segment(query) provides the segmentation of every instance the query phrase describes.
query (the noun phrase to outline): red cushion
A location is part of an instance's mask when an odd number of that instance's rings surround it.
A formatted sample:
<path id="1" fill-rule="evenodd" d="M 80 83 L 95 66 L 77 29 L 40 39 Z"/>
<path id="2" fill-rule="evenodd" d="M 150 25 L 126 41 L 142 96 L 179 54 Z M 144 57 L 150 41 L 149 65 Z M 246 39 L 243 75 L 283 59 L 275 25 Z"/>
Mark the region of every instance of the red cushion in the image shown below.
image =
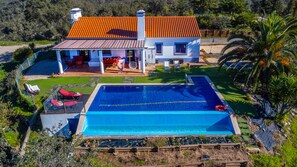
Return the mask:
<path id="1" fill-rule="evenodd" d="M 73 61 L 83 61 L 83 56 L 73 56 Z"/>
<path id="2" fill-rule="evenodd" d="M 103 63 L 106 64 L 110 64 L 117 63 L 120 59 L 120 57 L 113 57 L 109 58 L 103 58 Z"/>

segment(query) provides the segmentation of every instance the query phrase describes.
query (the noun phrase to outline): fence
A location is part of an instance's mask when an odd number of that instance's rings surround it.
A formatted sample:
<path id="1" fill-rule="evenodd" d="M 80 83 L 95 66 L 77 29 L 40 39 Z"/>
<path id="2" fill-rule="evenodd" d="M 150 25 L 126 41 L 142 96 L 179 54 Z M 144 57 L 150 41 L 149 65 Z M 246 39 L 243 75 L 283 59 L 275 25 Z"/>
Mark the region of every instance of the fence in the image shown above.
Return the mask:
<path id="1" fill-rule="evenodd" d="M 61 88 L 57 88 L 43 103 L 44 108 L 44 112 L 47 114 L 68 113 L 78 113 L 82 111 L 84 111 L 85 113 L 84 103 L 83 101 L 79 101 L 71 99 L 64 99 L 60 96 L 58 92 L 60 89 Z M 52 100 L 55 100 L 53 103 Z M 58 100 L 59 99 L 61 100 Z"/>
<path id="2" fill-rule="evenodd" d="M 48 46 L 44 48 L 39 48 L 35 50 L 39 50 L 31 56 L 26 59 L 22 64 L 20 64 L 16 70 L 16 74 L 15 79 L 17 87 L 20 93 L 22 93 L 20 85 L 21 81 L 23 77 L 23 72 L 29 68 L 33 65 L 34 65 L 35 62 L 38 57 L 42 52 L 47 51 L 52 47 L 53 47 L 53 45 L 49 45 L 51 46 Z"/>
<path id="3" fill-rule="evenodd" d="M 200 30 L 201 36 L 202 37 L 229 37 L 230 35 L 235 33 L 235 31 L 229 30 L 218 30 L 212 29 L 214 30 L 206 29 L 202 29 Z M 248 35 L 252 34 L 252 32 L 241 32 L 241 34 Z"/>

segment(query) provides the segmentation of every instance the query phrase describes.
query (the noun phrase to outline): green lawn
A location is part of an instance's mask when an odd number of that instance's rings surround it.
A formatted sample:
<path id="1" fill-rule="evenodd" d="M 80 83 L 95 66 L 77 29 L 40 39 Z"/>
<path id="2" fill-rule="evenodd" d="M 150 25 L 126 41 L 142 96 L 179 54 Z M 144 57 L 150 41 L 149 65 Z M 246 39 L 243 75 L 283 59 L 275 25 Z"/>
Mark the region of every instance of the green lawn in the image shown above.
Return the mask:
<path id="1" fill-rule="evenodd" d="M 39 94 L 35 96 L 35 102 L 39 105 L 41 104 L 42 100 L 44 100 L 54 91 L 55 87 L 61 86 L 65 86 L 70 85 L 77 84 L 77 86 L 74 86 L 67 90 L 83 92 L 88 94 L 92 92 L 94 88 L 95 87 L 87 84 L 91 81 L 91 77 L 57 77 L 59 78 L 54 78 L 44 79 L 31 81 L 27 82 L 32 85 L 38 85 L 40 89 L 40 93 Z"/>
<path id="2" fill-rule="evenodd" d="M 0 46 L 8 46 L 17 45 L 28 44 L 34 42 L 36 44 L 43 45 L 48 44 L 52 44 L 56 41 L 43 40 L 33 41 L 28 42 L 20 41 L 10 41 L 0 40 Z"/>
<path id="3" fill-rule="evenodd" d="M 249 101 L 246 94 L 238 88 L 234 86 L 233 81 L 231 74 L 223 70 L 219 71 L 217 67 L 207 66 L 192 66 L 190 70 L 187 68 L 182 68 L 180 72 L 175 72 L 173 71 L 167 72 L 163 70 L 163 67 L 157 67 L 155 76 L 147 77 L 134 77 L 134 83 L 168 83 L 172 82 L 177 83 L 181 83 L 185 82 L 185 72 L 189 75 L 208 75 L 217 87 L 227 101 L 231 106 L 236 113 L 240 115 L 247 115 L 251 116 L 256 114 L 255 109 L 251 105 L 251 101 Z M 39 80 L 29 81 L 29 83 L 35 85 L 35 84 L 39 86 L 41 90 L 40 94 L 35 97 L 35 100 L 39 103 L 49 95 L 53 91 L 52 87 L 60 85 L 61 86 L 66 86 L 69 84 L 79 84 L 67 90 L 78 91 L 83 93 L 90 94 L 96 85 L 87 85 L 93 79 L 90 77 L 61 77 L 57 78 L 52 78 L 43 80 Z M 124 83 L 124 77 L 118 77 L 100 77 L 100 83 Z M 86 86 L 82 86 L 83 83 Z"/>

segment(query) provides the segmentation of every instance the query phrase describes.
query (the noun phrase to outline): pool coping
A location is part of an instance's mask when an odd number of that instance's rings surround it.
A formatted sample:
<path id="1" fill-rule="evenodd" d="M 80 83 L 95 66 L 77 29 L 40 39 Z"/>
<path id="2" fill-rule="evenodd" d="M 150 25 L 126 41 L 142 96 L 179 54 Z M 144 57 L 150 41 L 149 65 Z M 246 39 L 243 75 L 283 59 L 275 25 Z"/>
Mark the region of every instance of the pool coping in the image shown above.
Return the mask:
<path id="1" fill-rule="evenodd" d="M 107 83 L 97 84 L 95 88 L 89 98 L 85 106 L 85 110 L 82 110 L 80 114 L 79 122 L 77 128 L 76 135 L 82 135 L 83 128 L 85 123 L 86 113 L 90 107 L 97 93 L 102 85 L 194 85 L 194 82 L 193 82 L 191 77 L 204 77 L 208 82 L 218 97 L 227 108 L 230 114 L 229 114 L 234 131 L 235 135 L 239 135 L 241 134 L 237 121 L 235 114 L 233 110 L 213 83 L 208 76 L 204 75 L 186 75 L 185 77 L 190 82 L 184 83 Z M 83 136 L 83 138 L 133 138 L 154 137 L 166 137 L 173 136 L 171 137 L 182 136 L 186 136 L 184 135 L 162 135 L 146 136 L 140 135 L 142 136 Z M 209 136 L 227 136 L 225 135 L 206 135 Z M 193 136 L 200 136 L 198 135 L 190 135 Z"/>

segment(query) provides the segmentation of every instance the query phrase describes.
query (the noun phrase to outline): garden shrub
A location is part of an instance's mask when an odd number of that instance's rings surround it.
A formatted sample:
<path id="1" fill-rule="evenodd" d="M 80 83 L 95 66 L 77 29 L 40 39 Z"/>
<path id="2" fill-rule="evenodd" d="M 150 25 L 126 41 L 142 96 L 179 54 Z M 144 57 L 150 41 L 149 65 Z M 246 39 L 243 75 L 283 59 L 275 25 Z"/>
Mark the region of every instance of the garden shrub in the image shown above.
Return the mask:
<path id="1" fill-rule="evenodd" d="M 154 138 L 149 138 L 147 142 L 147 146 L 152 147 L 159 147 L 168 145 L 168 139 L 165 137 L 156 137 Z"/>
<path id="2" fill-rule="evenodd" d="M 279 156 L 275 156 L 266 154 L 260 154 L 256 155 L 252 155 L 253 165 L 255 167 L 280 167 L 281 165 L 281 160 Z"/>
<path id="3" fill-rule="evenodd" d="M 31 50 L 34 50 L 35 48 L 35 43 L 34 42 L 30 42 L 32 43 L 28 43 L 30 44 L 28 45 Z"/>
<path id="4" fill-rule="evenodd" d="M 297 116 L 295 116 L 294 118 L 293 116 L 292 122 L 290 128 L 291 130 L 286 141 L 282 144 L 281 149 L 282 156 L 283 160 L 286 165 L 286 166 L 291 167 L 296 166 L 297 158 L 296 154 L 297 152 Z"/>
<path id="5" fill-rule="evenodd" d="M 15 51 L 12 55 L 12 57 L 13 57 L 15 61 L 20 62 L 22 62 L 32 55 L 33 53 L 32 49 L 31 49 L 27 47 L 23 47 L 25 48 L 20 48 Z"/>

